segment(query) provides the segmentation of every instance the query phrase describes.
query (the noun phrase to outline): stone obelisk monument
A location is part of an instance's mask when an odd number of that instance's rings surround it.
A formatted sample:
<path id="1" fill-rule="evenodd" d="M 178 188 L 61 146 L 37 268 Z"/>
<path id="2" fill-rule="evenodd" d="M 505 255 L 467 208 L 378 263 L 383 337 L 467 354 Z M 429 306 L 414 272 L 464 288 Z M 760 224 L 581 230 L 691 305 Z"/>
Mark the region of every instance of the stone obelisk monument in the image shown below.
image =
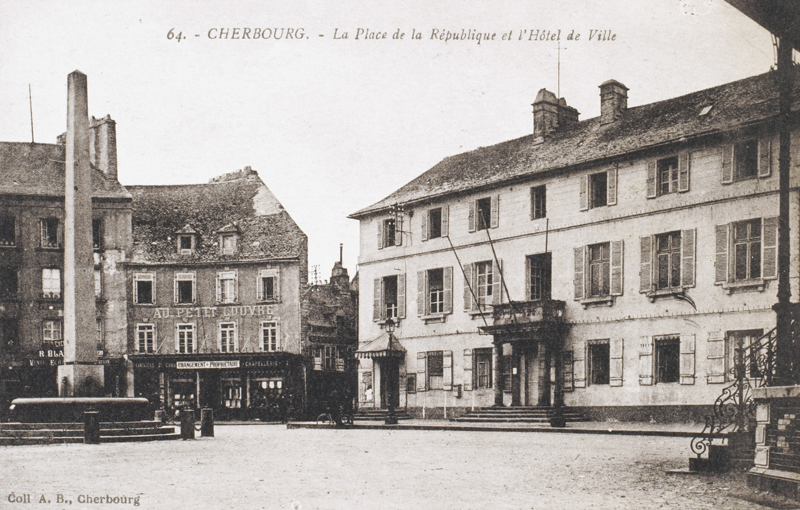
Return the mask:
<path id="1" fill-rule="evenodd" d="M 92 229 L 92 179 L 90 163 L 87 77 L 79 71 L 75 71 L 68 76 L 68 99 L 65 170 L 64 282 L 64 364 L 58 367 L 58 379 L 59 395 L 63 397 L 82 397 L 101 396 L 104 388 L 104 367 L 98 364 L 95 334 L 96 320 L 94 287 Z"/>

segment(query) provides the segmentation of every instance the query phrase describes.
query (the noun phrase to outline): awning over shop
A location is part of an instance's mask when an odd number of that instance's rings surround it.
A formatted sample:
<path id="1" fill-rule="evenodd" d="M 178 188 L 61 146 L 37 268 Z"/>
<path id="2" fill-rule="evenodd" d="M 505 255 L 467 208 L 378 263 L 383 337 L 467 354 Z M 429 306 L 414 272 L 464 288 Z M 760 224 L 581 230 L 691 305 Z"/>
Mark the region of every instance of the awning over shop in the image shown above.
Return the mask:
<path id="1" fill-rule="evenodd" d="M 385 334 L 365 345 L 355 352 L 356 357 L 362 359 L 385 358 L 393 358 L 404 359 L 406 351 L 396 338 L 390 338 L 388 334 Z"/>

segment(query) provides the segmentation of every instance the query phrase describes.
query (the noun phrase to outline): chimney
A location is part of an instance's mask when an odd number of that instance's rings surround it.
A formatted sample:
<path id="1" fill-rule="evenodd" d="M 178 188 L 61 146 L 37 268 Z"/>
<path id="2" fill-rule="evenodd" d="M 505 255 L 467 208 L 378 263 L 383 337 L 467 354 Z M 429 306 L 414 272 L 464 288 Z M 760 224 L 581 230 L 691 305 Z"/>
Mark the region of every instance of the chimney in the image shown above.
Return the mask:
<path id="1" fill-rule="evenodd" d="M 536 98 L 533 104 L 534 128 L 534 136 L 544 138 L 558 128 L 569 124 L 578 122 L 579 113 L 575 108 L 567 106 L 565 98 L 557 99 L 556 95 L 546 89 L 541 89 L 537 94 Z"/>
<path id="2" fill-rule="evenodd" d="M 621 83 L 613 79 L 607 81 L 600 85 L 601 105 L 601 124 L 607 124 L 612 122 L 621 117 L 627 108 L 627 92 L 629 89 Z"/>
<path id="3" fill-rule="evenodd" d="M 89 138 L 90 144 L 90 158 L 94 166 L 103 172 L 108 179 L 117 180 L 117 165 L 116 142 L 115 122 L 108 114 L 106 117 L 99 119 L 92 118 L 90 125 L 91 133 Z"/>

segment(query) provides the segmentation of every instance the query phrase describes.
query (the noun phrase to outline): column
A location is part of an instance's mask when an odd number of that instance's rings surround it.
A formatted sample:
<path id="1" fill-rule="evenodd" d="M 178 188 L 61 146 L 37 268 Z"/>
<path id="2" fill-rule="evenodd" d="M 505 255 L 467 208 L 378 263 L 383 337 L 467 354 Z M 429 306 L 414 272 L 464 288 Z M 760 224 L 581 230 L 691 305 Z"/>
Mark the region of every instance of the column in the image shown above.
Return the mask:
<path id="1" fill-rule="evenodd" d="M 542 406 L 550 406 L 550 382 L 551 350 L 544 341 L 538 341 L 538 360 L 539 364 L 538 385 L 538 400 L 537 405 Z"/>
<path id="2" fill-rule="evenodd" d="M 502 376 L 504 367 L 503 366 L 503 345 L 498 341 L 494 342 L 493 357 L 493 364 L 494 368 L 493 375 L 493 382 L 495 398 L 494 406 L 503 406 L 503 390 L 502 386 L 503 378 Z"/>
<path id="3" fill-rule="evenodd" d="M 519 372 L 520 362 L 520 351 L 518 347 L 518 342 L 512 342 L 511 345 L 512 352 L 511 353 L 511 398 L 511 406 L 517 406 L 521 405 L 520 400 L 520 376 Z"/>

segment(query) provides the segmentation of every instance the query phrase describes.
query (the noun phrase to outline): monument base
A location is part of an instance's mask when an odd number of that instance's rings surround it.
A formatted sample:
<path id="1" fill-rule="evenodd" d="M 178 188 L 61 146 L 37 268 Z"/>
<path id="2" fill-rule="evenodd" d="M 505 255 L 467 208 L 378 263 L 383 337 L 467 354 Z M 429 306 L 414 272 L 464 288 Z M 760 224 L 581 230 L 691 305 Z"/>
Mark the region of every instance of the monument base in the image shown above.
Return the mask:
<path id="1" fill-rule="evenodd" d="M 58 387 L 59 397 L 98 397 L 103 396 L 104 390 L 104 369 L 103 365 L 95 364 L 66 364 L 58 366 Z"/>

